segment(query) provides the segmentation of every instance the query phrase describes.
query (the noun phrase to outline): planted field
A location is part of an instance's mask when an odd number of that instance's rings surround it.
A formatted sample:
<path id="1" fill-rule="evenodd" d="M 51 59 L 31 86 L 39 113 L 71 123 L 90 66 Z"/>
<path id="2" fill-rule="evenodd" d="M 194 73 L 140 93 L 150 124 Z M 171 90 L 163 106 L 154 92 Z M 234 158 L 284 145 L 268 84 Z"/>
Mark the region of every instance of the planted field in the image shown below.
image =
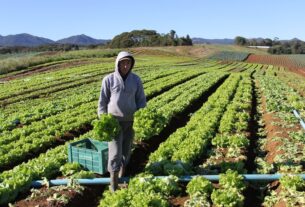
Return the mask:
<path id="1" fill-rule="evenodd" d="M 15 57 L 10 56 L 10 57 L 1 58 L 0 61 L 1 64 L 0 69 L 0 77 L 6 77 L 12 73 L 15 74 L 20 73 L 18 71 L 25 70 L 29 70 L 33 69 L 31 67 L 43 64 L 48 64 L 51 62 L 53 63 L 59 61 L 83 58 L 109 57 L 113 57 L 117 55 L 118 50 L 85 50 L 81 51 L 61 52 L 55 52 L 37 53 L 39 54 L 31 53 L 22 55 Z"/>
<path id="2" fill-rule="evenodd" d="M 102 176 L 83 170 L 78 166 L 69 164 L 67 150 L 68 143 L 97 136 L 92 131 L 92 121 L 97 119 L 97 104 L 102 78 L 113 70 L 113 59 L 111 63 L 108 58 L 99 58 L 99 62 L 47 71 L 19 77 L 0 85 L 0 205 L 6 206 L 10 203 L 17 207 L 32 206 L 188 206 L 304 206 L 304 181 L 300 177 L 288 175 L 305 173 L 304 163 L 305 155 L 304 146 L 305 132 L 291 110 L 297 110 L 301 117 L 305 118 L 304 78 L 277 66 L 246 62 L 238 62 L 245 58 L 231 58 L 230 63 L 171 55 L 149 54 L 142 52 L 134 56 L 137 62 L 133 71 L 141 77 L 147 99 L 147 107 L 136 112 L 134 123 L 135 138 L 133 152 L 125 175 L 132 177 L 127 187 L 110 194 L 106 186 L 98 187 L 83 186 L 73 183 L 65 187 L 46 187 L 30 191 L 32 181 L 43 179 L 69 178 L 109 177 L 108 173 Z M 277 181 L 253 182 L 245 180 L 242 174 L 268 174 L 283 173 L 288 174 Z M 220 175 L 219 181 L 211 181 L 196 175 Z M 184 182 L 179 182 L 179 176 L 195 176 Z M 90 50 L 88 59 L 94 56 Z M 153 176 L 168 176 L 162 179 Z M 292 80 L 299 80 L 297 84 Z"/>
<path id="3" fill-rule="evenodd" d="M 264 64 L 277 65 L 287 67 L 294 67 L 296 66 L 293 61 L 287 58 L 286 56 L 282 55 L 261 55 L 251 54 L 247 59 L 246 61 L 248 62 L 255 63 L 260 63 Z"/>
<path id="4" fill-rule="evenodd" d="M 258 63 L 271 65 L 280 66 L 287 68 L 300 74 L 304 76 L 305 76 L 305 56 L 303 55 L 261 55 L 251 54 L 246 60 L 246 62 L 253 63 Z"/>
<path id="5" fill-rule="evenodd" d="M 249 55 L 249 53 L 243 52 L 224 51 L 220 52 L 219 52 L 209 57 L 210 59 L 214 59 L 218 60 L 231 62 L 232 61 L 244 61 Z"/>
<path id="6" fill-rule="evenodd" d="M 292 60 L 297 66 L 297 67 L 302 68 L 304 68 L 305 66 L 305 56 L 303 55 L 286 55 L 286 57 Z"/>

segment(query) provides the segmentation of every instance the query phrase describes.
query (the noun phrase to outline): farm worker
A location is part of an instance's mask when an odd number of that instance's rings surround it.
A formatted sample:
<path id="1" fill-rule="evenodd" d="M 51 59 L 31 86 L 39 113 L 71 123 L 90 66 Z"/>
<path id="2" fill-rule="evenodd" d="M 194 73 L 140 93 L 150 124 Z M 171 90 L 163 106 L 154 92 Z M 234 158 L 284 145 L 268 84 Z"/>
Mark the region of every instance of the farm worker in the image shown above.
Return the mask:
<path id="1" fill-rule="evenodd" d="M 118 54 L 115 63 L 115 71 L 103 78 L 100 95 L 98 103 L 98 116 L 104 113 L 112 114 L 118 120 L 121 127 L 121 132 L 119 136 L 108 143 L 108 165 L 107 167 L 110 174 L 111 181 L 110 184 L 110 190 L 115 191 L 118 187 L 118 178 L 123 176 L 126 166 L 129 162 L 134 133 L 133 130 L 133 115 L 137 110 L 146 106 L 146 98 L 140 77 L 135 74 L 131 71 L 135 63 L 134 57 L 130 53 L 123 51 Z"/>

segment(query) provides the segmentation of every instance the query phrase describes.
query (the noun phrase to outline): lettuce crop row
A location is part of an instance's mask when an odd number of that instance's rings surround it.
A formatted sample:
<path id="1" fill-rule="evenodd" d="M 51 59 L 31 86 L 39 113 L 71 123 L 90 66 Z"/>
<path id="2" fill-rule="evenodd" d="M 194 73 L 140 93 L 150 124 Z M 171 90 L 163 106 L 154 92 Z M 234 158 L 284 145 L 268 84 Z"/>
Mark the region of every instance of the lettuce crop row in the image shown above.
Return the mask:
<path id="1" fill-rule="evenodd" d="M 293 115 L 292 110 L 294 109 L 298 111 L 304 119 L 305 115 L 305 98 L 301 96 L 293 89 L 280 80 L 275 76 L 269 74 L 263 75 L 265 76 L 259 75 L 257 77 L 262 93 L 266 99 L 266 112 L 271 114 L 276 118 L 272 124 L 278 126 L 281 130 L 285 130 L 287 135 L 284 137 L 280 135 L 272 137 L 273 142 L 279 141 L 280 145 L 273 149 L 274 152 L 281 151 L 281 153 L 276 153 L 272 163 L 273 169 L 269 168 L 269 170 L 283 172 L 301 173 L 304 172 L 303 161 L 305 157 L 304 146 L 305 134 L 299 123 L 299 120 Z M 264 160 L 258 159 L 258 165 L 263 169 L 265 164 Z"/>
<path id="2" fill-rule="evenodd" d="M 208 73 L 199 76 L 170 90 L 166 92 L 161 95 L 154 98 L 149 102 L 147 107 L 136 112 L 134 121 L 135 137 L 138 140 L 143 140 L 148 139 L 155 135 L 158 135 L 167 125 L 175 114 L 180 113 L 188 106 L 194 101 L 201 97 L 205 93 L 218 82 L 227 75 L 223 73 Z"/>
<path id="3" fill-rule="evenodd" d="M 69 109 L 59 114 L 54 115 L 47 118 L 42 121 L 34 122 L 30 125 L 10 131 L 1 134 L 0 144 L 1 143 L 0 150 L 1 148 L 0 155 L 0 167 L 8 166 L 6 165 L 10 164 L 17 163 L 21 161 L 26 157 L 34 153 L 36 154 L 43 151 L 56 142 L 58 138 L 63 137 L 65 133 L 73 130 L 77 130 L 81 127 L 89 123 L 96 118 L 96 101 L 92 101 L 81 105 L 75 108 Z M 152 92 L 156 92 L 160 91 L 159 86 L 155 84 L 156 85 L 151 86 L 156 89 Z M 182 102 L 184 107 L 190 102 Z M 176 77 L 176 81 L 179 81 L 180 76 Z M 197 90 L 196 88 L 192 90 Z"/>
<path id="4" fill-rule="evenodd" d="M 106 73 L 111 71 L 110 65 L 104 63 L 102 64 L 92 64 L 84 66 L 69 68 L 71 69 L 61 70 L 49 73 L 41 74 L 34 76 L 27 77 L 20 79 L 13 80 L 6 83 L 1 87 L 0 92 L 0 99 L 2 100 L 24 93 L 30 93 L 35 91 L 42 90 L 47 88 L 51 88 L 58 85 L 63 85 L 81 80 L 84 80 L 90 78 L 95 77 L 101 74 Z"/>
<path id="5" fill-rule="evenodd" d="M 128 188 L 118 190 L 113 193 L 109 191 L 105 191 L 101 200 L 99 207 L 117 207 L 121 206 L 132 207 L 138 207 L 142 206 L 169 207 L 169 202 L 168 200 L 170 196 L 176 196 L 181 190 L 178 184 L 178 179 L 174 176 L 170 176 L 167 178 L 162 179 L 160 178 L 155 178 L 151 175 L 147 174 L 141 174 L 131 179 L 128 185 Z"/>
<path id="6" fill-rule="evenodd" d="M 147 82 L 144 86 L 145 93 L 147 97 L 149 97 L 155 93 L 171 87 L 177 84 L 185 82 L 187 80 L 197 76 L 203 73 L 205 73 L 201 70 L 186 70 L 188 71 L 184 71 L 157 79 L 154 81 Z M 157 91 L 156 89 L 157 87 Z"/>
<path id="7" fill-rule="evenodd" d="M 279 179 L 280 185 L 281 186 L 277 188 L 279 189 L 273 190 L 269 189 L 268 195 L 264 198 L 264 202 L 263 205 L 266 206 L 274 206 L 278 205 L 293 206 L 305 206 L 305 182 L 301 177 L 297 176 L 295 176 L 285 175 Z"/>
<path id="8" fill-rule="evenodd" d="M 248 137 L 247 132 L 249 125 L 252 102 L 252 85 L 250 76 L 249 72 L 242 75 L 242 79 L 238 87 L 234 98 L 228 106 L 226 111 L 221 119 L 219 128 L 218 133 L 212 140 L 212 145 L 216 147 L 211 150 L 209 158 L 200 166 L 201 172 L 206 174 L 211 173 L 215 173 L 224 172 L 228 169 L 232 169 L 236 170 L 240 172 L 245 172 L 244 165 L 247 158 L 245 155 L 245 153 L 250 143 Z"/>
<path id="9" fill-rule="evenodd" d="M 65 164 L 68 160 L 67 147 L 70 142 L 74 142 L 88 137 L 93 138 L 96 136 L 93 131 L 88 131 L 90 132 L 84 134 L 77 138 L 68 142 L 64 145 L 57 146 L 56 148 L 51 149 L 35 158 L 19 165 L 10 170 L 2 172 L 0 175 L 0 205 L 13 201 L 17 196 L 21 192 L 25 191 L 29 189 L 32 181 L 40 179 L 44 177 L 51 178 L 56 175 L 60 172 L 60 167 Z"/>
<path id="10" fill-rule="evenodd" d="M 99 93 L 100 87 L 100 83 L 94 83 L 90 83 L 81 87 L 75 87 L 70 90 L 65 92 L 63 96 L 53 96 L 53 94 L 48 97 L 52 102 L 42 99 L 36 103 L 38 101 L 31 101 L 26 104 L 18 105 L 18 111 L 14 113 L 11 109 L 4 110 L 0 117 L 1 124 L 0 125 L 0 132 L 13 130 L 15 128 L 19 125 L 28 125 L 32 122 L 41 120 L 46 118 L 52 115 L 55 115 L 66 110 L 74 108 L 84 103 L 92 101 L 97 101 Z M 162 91 L 162 89 L 171 87 L 173 85 L 190 78 L 195 75 L 202 73 L 200 70 L 184 70 L 178 69 L 180 70 L 172 70 L 172 72 L 177 74 L 168 77 L 166 76 L 172 73 L 166 73 L 162 70 L 158 70 L 150 71 L 145 73 L 139 72 L 140 77 L 144 76 L 143 79 L 146 94 L 153 95 L 158 92 Z M 158 79 L 158 75 L 163 76 L 168 80 L 160 82 L 162 78 Z M 182 70 L 182 75 L 180 74 Z M 84 97 L 84 93 L 86 94 Z"/>
<path id="11" fill-rule="evenodd" d="M 245 182 L 243 181 L 243 177 L 235 171 L 228 170 L 226 173 L 220 174 L 219 184 L 218 187 L 214 187 L 211 182 L 203 177 L 197 176 L 190 181 L 187 186 L 187 191 L 190 197 L 184 204 L 185 207 L 203 206 L 208 207 L 214 206 L 217 207 L 242 207 L 244 203 L 244 199 L 243 191 L 245 190 L 246 186 Z"/>
<path id="12" fill-rule="evenodd" d="M 164 169 L 164 166 L 160 166 L 166 160 L 174 162 L 179 160 L 187 164 L 191 163 L 202 155 L 211 139 L 215 134 L 220 122 L 222 115 L 225 110 L 227 105 L 234 95 L 236 89 L 241 78 L 240 74 L 232 74 L 217 90 L 200 109 L 193 114 L 190 120 L 185 127 L 179 128 L 177 131 L 170 135 L 168 139 L 160 145 L 158 149 L 150 155 L 147 170 L 151 170 L 156 174 L 167 174 L 171 173 Z"/>

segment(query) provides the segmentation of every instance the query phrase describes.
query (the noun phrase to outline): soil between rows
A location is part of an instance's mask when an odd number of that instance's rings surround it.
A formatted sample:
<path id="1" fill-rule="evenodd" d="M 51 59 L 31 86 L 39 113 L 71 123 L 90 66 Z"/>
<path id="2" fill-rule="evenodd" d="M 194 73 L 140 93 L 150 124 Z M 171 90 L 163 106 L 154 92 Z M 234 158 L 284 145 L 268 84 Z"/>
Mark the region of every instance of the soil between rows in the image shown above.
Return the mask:
<path id="1" fill-rule="evenodd" d="M 150 140 L 136 144 L 131 156 L 129 165 L 127 167 L 126 172 L 126 176 L 133 176 L 143 171 L 148 160 L 149 154 L 157 149 L 160 143 L 166 140 L 168 136 L 181 127 L 186 125 L 190 118 L 190 114 L 198 110 L 207 100 L 210 95 L 214 93 L 217 89 L 225 80 L 229 76 L 226 76 L 213 86 L 205 93 L 201 97 L 195 101 L 182 112 L 174 116 L 167 127 L 157 136 L 152 137 Z M 98 206 L 102 193 L 106 186 L 86 186 L 83 196 L 71 194 L 68 205 L 62 205 L 60 206 L 69 207 L 71 206 L 76 207 L 84 207 L 84 203 L 86 207 L 94 207 Z M 28 206 L 29 202 L 24 199 L 29 195 L 29 193 L 23 194 L 25 195 L 20 195 L 18 201 L 13 205 L 16 207 L 23 207 Z M 173 206 L 181 206 L 187 198 L 185 195 L 181 197 L 171 199 Z M 39 207 L 50 207 L 50 205 L 44 203 L 46 198 L 42 198 L 40 199 L 36 199 L 32 205 L 34 206 L 39 205 Z M 109 173 L 102 176 L 105 177 L 109 177 Z M 93 200 L 91 194 L 96 195 Z M 88 193 L 85 192 L 92 192 Z"/>
<path id="2" fill-rule="evenodd" d="M 257 91 L 256 85 L 254 79 L 254 73 L 251 74 L 252 90 L 252 105 L 250 117 L 251 117 L 248 128 L 248 130 L 250 133 L 249 140 L 250 138 L 250 145 L 248 148 L 246 157 L 248 158 L 245 164 L 245 168 L 246 168 L 248 173 L 250 174 L 255 171 L 256 167 L 255 161 L 256 155 L 255 150 L 257 147 L 258 130 L 259 128 L 258 122 L 256 115 L 258 114 L 257 110 L 258 98 L 256 91 Z M 244 193 L 245 197 L 245 201 L 244 206 L 251 207 L 257 207 L 262 205 L 262 200 L 258 197 L 261 193 L 260 189 L 255 187 L 256 186 L 249 185 L 246 189 Z"/>
<path id="3" fill-rule="evenodd" d="M 6 166 L 2 167 L 0 167 L 0 172 L 11 169 L 17 165 L 27 161 L 36 157 L 41 153 L 45 152 L 47 150 L 63 144 L 67 141 L 72 140 L 72 139 L 81 135 L 91 130 L 92 126 L 90 124 L 86 124 L 80 127 L 67 132 L 66 131 L 64 135 L 60 137 L 56 137 L 56 139 L 52 144 L 48 145 L 48 147 L 37 149 L 35 152 L 29 153 L 21 160 L 19 161 L 15 161 Z M 147 101 L 163 93 L 180 84 L 182 83 L 180 82 L 165 88 L 159 92 L 155 93 L 150 96 L 147 97 Z M 198 74 L 190 77 L 186 80 L 184 81 L 187 81 L 199 76 L 199 75 L 203 75 L 202 74 Z M 211 90 L 213 89 L 212 87 Z"/>

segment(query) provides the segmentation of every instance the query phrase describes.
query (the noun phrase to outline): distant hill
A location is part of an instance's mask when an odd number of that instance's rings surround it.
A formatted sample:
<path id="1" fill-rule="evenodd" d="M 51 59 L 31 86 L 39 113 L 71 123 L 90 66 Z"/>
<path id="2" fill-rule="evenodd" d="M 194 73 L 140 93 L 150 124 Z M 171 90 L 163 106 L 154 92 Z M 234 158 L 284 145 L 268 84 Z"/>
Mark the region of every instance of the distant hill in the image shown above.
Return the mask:
<path id="1" fill-rule="evenodd" d="M 83 34 L 79 35 L 77 35 L 55 41 L 46 38 L 40 37 L 25 33 L 20 34 L 3 36 L 0 35 L 0 47 L 15 46 L 35 47 L 36 46 L 51 44 L 68 44 L 85 45 L 89 45 L 106 44 L 106 43 L 111 41 L 112 40 L 100 39 L 95 39 L 89 36 Z M 214 39 L 196 38 L 197 37 L 193 38 L 192 39 L 193 44 L 219 44 L 230 45 L 234 44 L 234 39 L 226 39 L 228 38 L 220 39 Z M 262 38 L 252 38 L 252 40 L 256 40 L 258 42 L 262 41 L 264 39 Z M 294 40 L 300 40 L 296 38 L 295 38 L 291 40 L 280 40 L 278 41 L 285 42 L 286 42 Z"/>
<path id="2" fill-rule="evenodd" d="M 87 36 L 83 34 L 81 35 L 79 35 L 73 36 L 56 41 L 57 43 L 66 44 L 70 44 L 85 45 L 89 45 L 104 44 L 112 40 L 107 40 L 95 39 L 91 37 Z"/>
<path id="3" fill-rule="evenodd" d="M 196 38 L 192 38 L 193 45 L 194 44 L 225 44 L 227 45 L 234 44 L 234 39 L 226 39 L 228 38 L 220 39 L 212 39 Z"/>
<path id="4" fill-rule="evenodd" d="M 107 40 L 95 39 L 85 35 L 84 34 L 80 35 L 73 36 L 56 41 L 49 39 L 41 37 L 39 37 L 24 33 L 20 34 L 3 36 L 0 35 L 0 46 L 6 47 L 9 46 L 18 46 L 33 47 L 43 45 L 60 43 L 61 44 L 69 44 L 86 45 L 90 45 L 103 44 L 111 40 Z"/>
<path id="5" fill-rule="evenodd" d="M 23 46 L 30 47 L 54 43 L 54 41 L 46 38 L 34 36 L 29 34 L 23 33 L 21 34 L 12 35 L 2 36 L 0 34 L 0 46 Z"/>
<path id="6" fill-rule="evenodd" d="M 296 41 L 303 41 L 303 40 L 296 38 L 294 38 L 290 40 L 280 40 L 280 42 L 285 43 L 285 42 Z"/>

